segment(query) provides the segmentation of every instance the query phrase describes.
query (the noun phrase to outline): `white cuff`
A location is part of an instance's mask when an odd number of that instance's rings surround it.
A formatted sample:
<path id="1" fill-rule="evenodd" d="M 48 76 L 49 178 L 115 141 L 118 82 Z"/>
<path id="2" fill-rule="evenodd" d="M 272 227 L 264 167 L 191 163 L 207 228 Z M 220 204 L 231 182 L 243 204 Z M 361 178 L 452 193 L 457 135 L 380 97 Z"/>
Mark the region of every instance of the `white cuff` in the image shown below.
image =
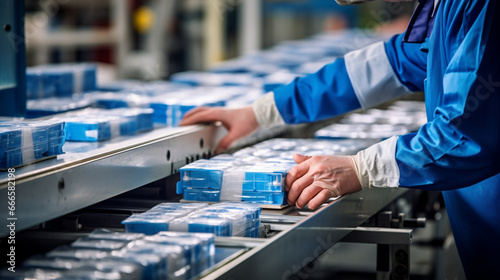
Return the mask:
<path id="1" fill-rule="evenodd" d="M 364 109 L 372 107 L 406 94 L 413 93 L 407 87 L 400 82 L 394 71 L 386 54 L 384 42 L 379 42 L 361 49 L 350 52 L 345 55 L 345 63 L 348 74 L 358 100 Z"/>
<path id="2" fill-rule="evenodd" d="M 274 97 L 274 93 L 270 92 L 260 98 L 252 104 L 252 106 L 256 119 L 258 123 L 261 128 L 268 128 L 280 125 L 284 125 L 285 123 L 279 112 L 275 103 Z"/>
<path id="3" fill-rule="evenodd" d="M 355 157 L 357 166 L 356 170 L 358 174 L 358 178 L 361 184 L 362 188 L 381 187 L 399 187 L 399 182 L 400 174 L 395 157 L 396 147 L 398 136 L 394 136 L 384 141 L 383 141 L 357 153 Z"/>

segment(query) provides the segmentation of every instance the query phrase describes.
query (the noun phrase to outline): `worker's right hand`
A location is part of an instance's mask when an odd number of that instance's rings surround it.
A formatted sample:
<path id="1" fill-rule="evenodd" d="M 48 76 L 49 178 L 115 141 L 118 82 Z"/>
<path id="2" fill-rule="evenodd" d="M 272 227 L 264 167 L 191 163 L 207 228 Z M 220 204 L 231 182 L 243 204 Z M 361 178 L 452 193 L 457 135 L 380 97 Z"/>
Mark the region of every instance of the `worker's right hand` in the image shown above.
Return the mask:
<path id="1" fill-rule="evenodd" d="M 228 109 L 220 107 L 198 107 L 187 112 L 180 123 L 181 126 L 189 125 L 199 123 L 207 123 L 220 121 L 228 131 L 227 135 L 220 141 L 216 149 L 216 152 L 221 152 L 228 149 L 234 141 L 249 135 L 258 129 L 259 125 L 257 121 L 253 110 L 251 106 L 235 109 Z"/>

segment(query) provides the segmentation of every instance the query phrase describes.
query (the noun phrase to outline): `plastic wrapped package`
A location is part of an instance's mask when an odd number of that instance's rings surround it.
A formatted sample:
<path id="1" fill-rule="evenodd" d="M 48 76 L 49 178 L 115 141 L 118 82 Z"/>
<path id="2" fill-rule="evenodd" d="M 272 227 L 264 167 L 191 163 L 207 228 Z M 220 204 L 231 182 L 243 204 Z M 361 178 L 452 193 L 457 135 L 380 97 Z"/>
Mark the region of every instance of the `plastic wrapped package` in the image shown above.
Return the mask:
<path id="1" fill-rule="evenodd" d="M 38 256 L 39 257 L 33 257 L 23 262 L 23 267 L 34 269 L 46 269 L 60 271 L 64 277 L 68 277 L 68 279 L 72 279 L 72 277 L 81 276 L 91 279 L 92 275 L 95 274 L 99 276 L 99 279 L 107 274 L 107 277 L 114 277 L 112 279 L 132 280 L 141 279 L 143 275 L 143 271 L 142 267 L 135 263 L 112 259 L 92 260 L 84 260 L 60 258 L 50 258 Z"/>
<path id="2" fill-rule="evenodd" d="M 158 205 L 143 213 L 139 214 L 135 214 L 126 219 L 122 222 L 127 232 L 138 232 L 150 235 L 156 234 L 161 231 L 210 233 L 220 236 L 238 236 L 257 237 L 256 233 L 260 224 L 260 206 L 256 205 L 247 205 L 244 203 L 225 204 L 220 206 L 201 203 L 164 203 Z"/>
<path id="3" fill-rule="evenodd" d="M 129 232 L 143 233 L 147 235 L 153 235 L 161 231 L 168 231 L 170 222 L 175 219 L 175 216 L 168 212 L 163 213 L 161 212 L 146 212 L 139 214 L 134 214 L 126 219 L 122 221 L 126 231 Z"/>
<path id="4" fill-rule="evenodd" d="M 388 138 L 395 135 L 400 135 L 405 134 L 409 132 L 409 127 L 405 125 L 377 124 L 361 124 L 358 123 L 354 124 L 333 124 L 319 130 L 315 134 L 315 138 L 322 139 L 362 138 L 363 139 L 367 138 L 376 139 L 383 139 Z"/>
<path id="5" fill-rule="evenodd" d="M 60 246 L 46 253 L 46 257 L 59 258 L 79 259 L 84 260 L 100 260 L 111 256 L 111 252 L 106 250 L 95 249 L 81 248 L 83 249 L 66 246 Z"/>
<path id="6" fill-rule="evenodd" d="M 178 125 L 185 113 L 194 108 L 201 106 L 225 106 L 225 101 L 215 96 L 200 96 L 193 93 L 183 92 L 176 96 L 169 95 L 153 97 L 150 101 L 149 106 L 154 109 L 154 114 L 153 118 L 154 122 L 170 126 L 178 126 Z"/>
<path id="7" fill-rule="evenodd" d="M 33 163 L 33 162 L 51 157 L 63 153 L 62 148 L 65 142 L 64 130 L 65 122 L 48 120 L 46 121 L 33 121 L 29 122 L 21 121 L 10 121 L 0 122 L 0 168 L 4 169 Z"/>
<path id="8" fill-rule="evenodd" d="M 247 165 L 234 165 L 239 161 L 204 160 L 200 160 L 180 168 L 181 180 L 177 185 L 177 193 L 181 194 L 184 193 L 185 200 L 206 201 L 247 201 L 258 202 L 266 204 L 277 204 L 281 205 L 284 201 L 284 179 L 288 171 L 293 165 L 286 163 L 274 163 L 258 162 Z M 276 195 L 271 193 L 282 193 L 282 195 Z"/>
<path id="9" fill-rule="evenodd" d="M 310 58 L 282 52 L 275 50 L 268 50 L 249 55 L 245 56 L 244 55 L 244 59 L 250 60 L 254 63 L 263 63 L 276 65 L 278 67 L 284 69 L 291 70 L 297 67 L 306 62 L 310 61 Z"/>
<path id="10" fill-rule="evenodd" d="M 188 258 L 185 256 L 189 256 L 190 252 L 185 250 L 182 245 L 170 245 L 152 242 L 144 239 L 141 239 L 130 242 L 124 249 L 114 252 L 114 256 L 123 259 L 136 262 L 143 265 L 148 276 L 146 279 L 189 279 L 192 273 Z"/>
<path id="11" fill-rule="evenodd" d="M 97 65 L 85 63 L 83 64 L 58 64 L 44 65 L 28 68 L 26 74 L 26 81 L 27 95 L 28 99 L 34 99 L 50 97 L 68 97 L 76 93 L 95 90 L 96 88 L 96 73 Z"/>
<path id="12" fill-rule="evenodd" d="M 242 58 L 237 58 L 229 61 L 225 61 L 211 68 L 210 71 L 214 73 L 248 73 L 253 75 L 257 77 L 262 77 L 273 73 L 282 70 L 279 66 L 273 64 L 267 63 L 258 63 L 254 61 L 248 59 Z"/>
<path id="13" fill-rule="evenodd" d="M 91 106 L 91 101 L 87 100 L 75 95 L 76 96 L 70 97 L 58 97 L 38 99 L 32 100 L 28 100 L 27 107 L 26 118 L 37 118 L 57 114 L 63 113 L 80 109 L 83 109 Z"/>
<path id="14" fill-rule="evenodd" d="M 42 71 L 38 69 L 28 68 L 26 72 L 26 93 L 28 99 L 35 99 L 52 97 L 56 96 L 56 78 L 52 75 L 45 75 Z"/>
<path id="15" fill-rule="evenodd" d="M 193 86 L 252 86 L 255 82 L 255 77 L 250 74 L 245 74 L 213 73 L 207 72 L 189 71 L 181 72 L 171 75 L 170 79 L 172 82 L 190 85 Z"/>
<path id="16" fill-rule="evenodd" d="M 68 279 L 64 277 L 64 272 L 62 271 L 48 269 L 34 268 L 15 268 L 15 273 L 11 272 L 4 268 L 0 273 L 0 279 L 5 280 L 25 280 L 34 279 L 53 280 Z"/>
<path id="17" fill-rule="evenodd" d="M 115 137 L 120 135 L 120 122 L 118 117 L 112 117 L 100 118 L 88 116 L 84 117 L 72 116 L 74 117 L 66 117 L 62 118 L 66 123 L 65 131 L 66 135 L 66 140 L 71 141 L 96 142 L 99 141 L 107 140 L 115 136 Z"/>
<path id="18" fill-rule="evenodd" d="M 91 103 L 94 107 L 99 108 L 108 109 L 123 108 L 146 107 L 149 100 L 148 96 L 143 95 L 131 92 L 88 92 L 83 94 L 83 98 Z"/>
<path id="19" fill-rule="evenodd" d="M 178 90 L 188 88 L 188 86 L 186 85 L 164 81 L 158 81 L 146 82 L 138 80 L 118 80 L 104 84 L 98 86 L 98 90 L 106 92 L 126 92 L 138 94 L 144 96 L 153 96 L 178 91 Z"/>
<path id="20" fill-rule="evenodd" d="M 182 246 L 184 253 L 184 257 L 186 261 L 186 265 L 189 266 L 190 270 L 187 274 L 188 278 L 194 277 L 199 274 L 206 265 L 206 259 L 204 259 L 202 254 L 203 249 L 201 240 L 194 238 L 188 238 L 169 236 L 159 234 L 151 236 L 145 237 L 144 240 L 153 244 Z"/>
<path id="21" fill-rule="evenodd" d="M 97 109 L 90 109 L 82 111 L 79 115 L 88 115 L 94 117 L 116 117 L 120 119 L 120 135 L 130 135 L 134 134 L 138 132 L 142 132 L 147 131 L 153 129 L 153 117 L 154 113 L 153 109 L 149 108 L 117 108 L 109 110 Z"/>
<path id="22" fill-rule="evenodd" d="M 178 238 L 182 238 L 190 240 L 199 240 L 202 247 L 202 250 L 199 257 L 200 261 L 199 268 L 199 273 L 206 269 L 214 265 L 215 263 L 215 246 L 214 235 L 209 233 L 193 233 L 179 232 L 175 232 L 169 231 L 171 232 L 162 232 L 158 233 L 158 236 L 173 237 Z"/>
<path id="23" fill-rule="evenodd" d="M 139 239 L 145 236 L 145 235 L 141 233 L 121 232 L 117 232 L 106 229 L 96 229 L 90 233 L 87 237 L 91 239 L 111 240 L 122 241 L 131 241 Z"/>
<path id="24" fill-rule="evenodd" d="M 78 248 L 96 249 L 103 250 L 107 250 L 111 251 L 114 250 L 118 250 L 126 246 L 129 242 L 130 241 L 113 240 L 99 239 L 95 239 L 86 237 L 82 237 L 78 239 L 71 243 L 71 247 Z"/>
<path id="25" fill-rule="evenodd" d="M 231 223 L 228 219 L 216 217 L 207 218 L 199 217 L 192 217 L 188 216 L 186 217 L 180 218 L 172 220 L 168 225 L 169 231 L 189 232 L 212 233 L 217 236 L 231 236 Z"/>

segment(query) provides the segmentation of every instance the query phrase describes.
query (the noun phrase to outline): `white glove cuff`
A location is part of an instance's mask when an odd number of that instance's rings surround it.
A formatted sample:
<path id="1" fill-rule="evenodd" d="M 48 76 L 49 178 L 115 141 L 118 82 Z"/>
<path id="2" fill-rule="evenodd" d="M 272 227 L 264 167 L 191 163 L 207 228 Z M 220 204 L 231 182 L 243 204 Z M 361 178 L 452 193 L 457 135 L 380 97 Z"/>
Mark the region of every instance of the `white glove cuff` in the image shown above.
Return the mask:
<path id="1" fill-rule="evenodd" d="M 270 92 L 260 98 L 252 104 L 252 106 L 256 119 L 258 123 L 261 128 L 268 128 L 279 125 L 284 125 L 285 123 L 279 112 L 275 103 L 274 97 L 274 93 Z"/>
<path id="2" fill-rule="evenodd" d="M 400 172 L 395 157 L 396 147 L 398 136 L 394 136 L 384 141 L 383 141 L 357 153 L 355 157 L 357 175 L 362 188 L 381 187 L 398 187 L 399 185 Z"/>

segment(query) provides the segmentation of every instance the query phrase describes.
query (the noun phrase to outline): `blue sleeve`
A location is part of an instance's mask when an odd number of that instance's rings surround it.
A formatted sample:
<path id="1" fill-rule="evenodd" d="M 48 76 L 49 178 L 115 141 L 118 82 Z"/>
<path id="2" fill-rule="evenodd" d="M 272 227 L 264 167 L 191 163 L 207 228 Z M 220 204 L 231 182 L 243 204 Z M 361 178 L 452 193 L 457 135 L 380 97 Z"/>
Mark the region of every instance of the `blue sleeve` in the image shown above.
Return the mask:
<path id="1" fill-rule="evenodd" d="M 303 123 L 317 121 L 332 117 L 360 108 L 360 104 L 356 96 L 350 81 L 343 58 L 339 58 L 334 62 L 325 66 L 315 73 L 301 78 L 297 78 L 291 83 L 285 86 L 280 87 L 274 90 L 275 99 L 276 105 L 282 117 L 286 123 L 291 124 Z"/>
<path id="2" fill-rule="evenodd" d="M 416 133 L 402 136 L 398 140 L 396 148 L 396 159 L 400 172 L 400 186 L 437 190 L 447 190 L 469 186 L 488 178 L 500 172 L 500 34 L 500 5 L 495 1 L 447 1 L 438 12 L 429 47 L 429 70 L 426 83 L 426 105 L 429 122 Z"/>
<path id="3" fill-rule="evenodd" d="M 422 44 L 418 43 L 404 43 L 403 40 L 405 33 L 403 33 L 392 37 L 385 45 L 386 53 L 392 67 L 400 82 L 406 86 L 411 91 L 424 91 L 424 80 L 426 76 L 427 62 L 427 53 L 421 51 Z"/>

